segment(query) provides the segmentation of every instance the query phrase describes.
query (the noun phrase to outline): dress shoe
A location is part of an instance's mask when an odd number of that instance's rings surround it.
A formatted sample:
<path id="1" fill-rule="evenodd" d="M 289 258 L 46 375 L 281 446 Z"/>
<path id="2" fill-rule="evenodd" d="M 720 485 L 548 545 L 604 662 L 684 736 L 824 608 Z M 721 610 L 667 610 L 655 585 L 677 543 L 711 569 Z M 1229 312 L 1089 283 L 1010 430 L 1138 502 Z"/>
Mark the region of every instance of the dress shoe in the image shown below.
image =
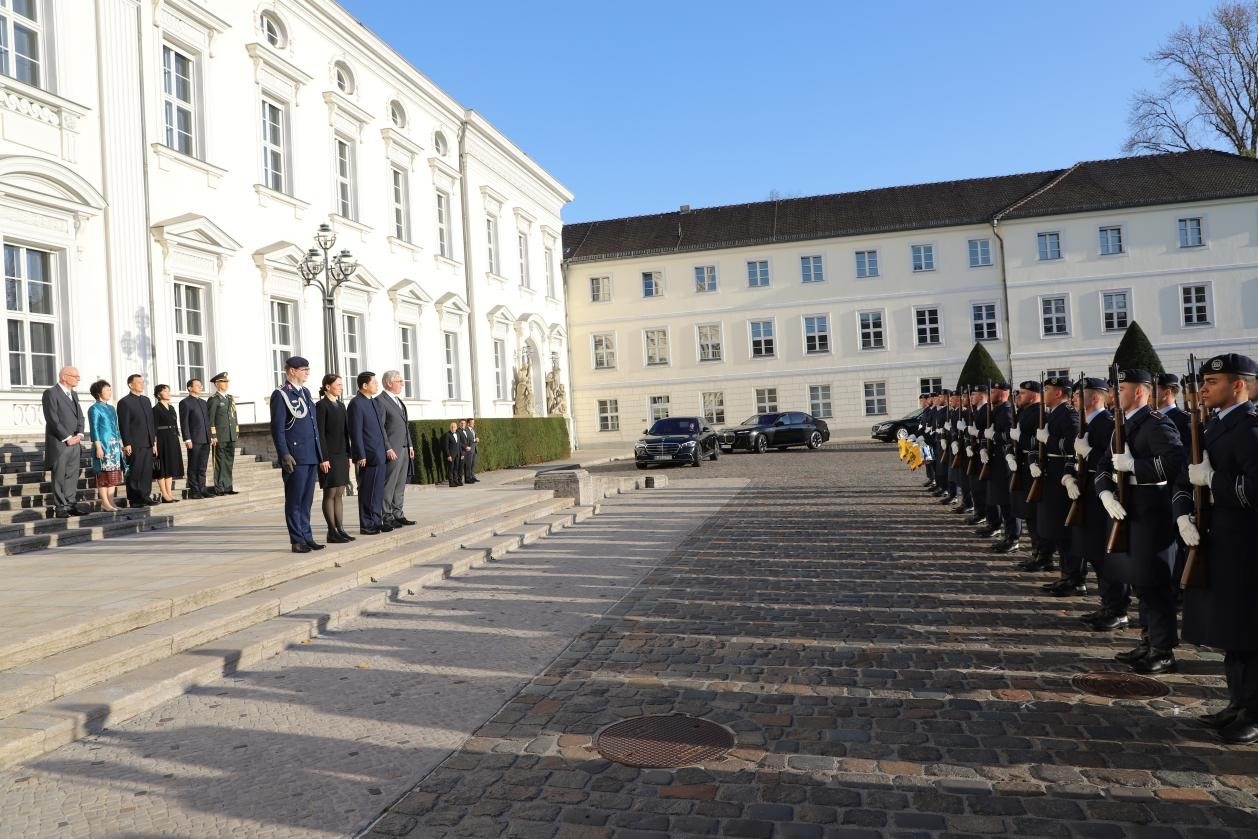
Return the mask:
<path id="1" fill-rule="evenodd" d="M 1201 715 L 1198 719 L 1205 725 L 1216 730 L 1226 728 L 1235 721 L 1241 710 L 1240 708 L 1229 704 L 1229 705 L 1219 711 L 1214 713 Z"/>
<path id="2" fill-rule="evenodd" d="M 216 497 L 219 493 L 215 488 L 211 487 L 203 490 L 201 494 L 207 498 L 211 498 Z"/>
<path id="3" fill-rule="evenodd" d="M 293 553 L 309 553 L 312 549 L 306 543 L 293 543 L 291 547 Z"/>
<path id="4" fill-rule="evenodd" d="M 1080 616 L 1080 621 L 1084 623 L 1090 623 L 1106 615 L 1109 611 L 1103 607 Z"/>
<path id="5" fill-rule="evenodd" d="M 53 517 L 61 519 L 66 519 L 70 518 L 74 514 L 71 510 L 67 509 L 60 509 L 55 511 Z"/>
<path id="6" fill-rule="evenodd" d="M 1034 572 L 1052 569 L 1051 559 L 1047 559 L 1038 553 L 1033 552 L 1032 556 L 1027 560 L 1019 564 L 1018 569 L 1023 571 Z"/>
<path id="7" fill-rule="evenodd" d="M 928 488 L 933 486 L 933 481 L 927 481 L 922 484 L 923 488 Z"/>
<path id="8" fill-rule="evenodd" d="M 1145 657 L 1138 659 L 1131 663 L 1131 668 L 1135 673 L 1152 675 L 1173 672 L 1176 666 L 1175 659 L 1172 650 L 1162 650 L 1151 647 Z"/>
<path id="9" fill-rule="evenodd" d="M 403 517 L 395 519 L 393 523 L 395 527 L 402 526 L 411 526 L 417 524 L 416 520 L 411 520 L 407 518 Z"/>
<path id="10" fill-rule="evenodd" d="M 238 491 L 234 490 L 234 487 L 233 489 L 229 489 L 225 491 L 226 492 L 222 494 L 234 495 L 239 494 Z"/>
<path id="11" fill-rule="evenodd" d="M 941 499 L 940 504 L 945 506 L 950 505 L 955 502 L 955 496 L 947 495 Z"/>
<path id="12" fill-rule="evenodd" d="M 1086 595 L 1087 591 L 1086 585 L 1082 582 L 1066 581 L 1061 581 L 1064 583 L 1049 591 L 1055 597 L 1064 597 L 1081 596 Z"/>
<path id="13" fill-rule="evenodd" d="M 360 528 L 360 535 L 377 535 L 381 532 L 379 529 L 367 528 Z"/>
<path id="14" fill-rule="evenodd" d="M 340 532 L 333 531 L 329 531 L 325 539 L 326 543 L 333 544 L 346 543 L 348 540 L 341 536 Z"/>
<path id="15" fill-rule="evenodd" d="M 966 524 L 973 525 L 978 525 L 984 523 L 986 520 L 986 514 L 975 514 L 966 519 Z"/>
<path id="16" fill-rule="evenodd" d="M 1041 584 L 1041 588 L 1046 591 L 1051 591 L 1066 582 L 1064 579 L 1059 577 L 1060 578 L 1047 583 Z"/>
<path id="17" fill-rule="evenodd" d="M 1130 663 L 1145 658 L 1150 650 L 1148 643 L 1142 640 L 1138 646 L 1130 650 L 1116 654 L 1113 659 L 1125 663 Z"/>
<path id="18" fill-rule="evenodd" d="M 185 497 L 186 499 L 195 500 L 202 499 L 206 497 L 202 493 L 198 492 L 189 491 Z"/>
<path id="19" fill-rule="evenodd" d="M 468 480 L 467 479 L 466 483 L 472 483 L 472 484 L 480 482 L 478 478 L 473 478 Z"/>
<path id="20" fill-rule="evenodd" d="M 338 529 L 338 532 L 344 542 L 350 542 L 355 540 L 355 538 L 343 529 Z"/>
<path id="21" fill-rule="evenodd" d="M 386 523 L 382 523 L 378 529 L 382 532 L 391 532 L 396 528 Z"/>
<path id="22" fill-rule="evenodd" d="M 1238 712 L 1235 720 L 1221 730 L 1220 735 L 1224 742 L 1232 744 L 1247 744 L 1258 742 L 1258 712 L 1243 709 Z"/>
<path id="23" fill-rule="evenodd" d="M 324 546 L 326 545 L 311 541 L 304 544 L 311 550 L 315 551 L 322 550 L 326 547 Z"/>
<path id="24" fill-rule="evenodd" d="M 1095 631 L 1112 631 L 1129 625 L 1129 617 L 1124 612 L 1107 611 L 1104 615 L 1098 617 L 1090 623 L 1091 629 Z"/>
<path id="25" fill-rule="evenodd" d="M 1000 532 L 1001 528 L 988 526 L 981 526 L 974 530 L 975 534 L 981 537 L 990 538 Z"/>
<path id="26" fill-rule="evenodd" d="M 990 551 L 997 553 L 1013 553 L 1019 551 L 1019 540 L 1015 539 L 1004 539 L 991 546 Z"/>
<path id="27" fill-rule="evenodd" d="M 974 511 L 973 506 L 966 506 L 963 504 L 956 506 L 952 512 L 955 514 L 962 515 L 973 513 Z"/>

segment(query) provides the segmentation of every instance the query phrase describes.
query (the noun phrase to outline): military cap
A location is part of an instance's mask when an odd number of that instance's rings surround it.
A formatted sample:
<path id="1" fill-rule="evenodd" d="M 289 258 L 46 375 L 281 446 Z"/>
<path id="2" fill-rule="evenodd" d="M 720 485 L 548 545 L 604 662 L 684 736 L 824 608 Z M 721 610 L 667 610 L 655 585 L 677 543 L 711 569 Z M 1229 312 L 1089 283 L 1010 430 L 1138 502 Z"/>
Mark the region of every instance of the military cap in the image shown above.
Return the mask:
<path id="1" fill-rule="evenodd" d="M 1245 355 L 1234 353 L 1227 353 L 1209 358 L 1201 365 L 1200 372 L 1202 376 L 1210 374 L 1226 374 L 1250 376 L 1258 375 L 1258 363 L 1253 359 Z"/>
<path id="2" fill-rule="evenodd" d="M 227 372 L 220 372 L 215 375 L 210 379 L 211 383 L 215 383 L 221 381 L 227 381 L 229 377 Z"/>
<path id="3" fill-rule="evenodd" d="M 1121 369 L 1118 374 L 1118 382 L 1123 383 L 1146 384 L 1152 385 L 1154 382 L 1154 377 L 1149 371 L 1137 368 Z"/>
<path id="4" fill-rule="evenodd" d="M 1082 377 L 1076 384 L 1076 389 L 1086 389 L 1104 391 L 1109 391 L 1111 387 L 1107 379 L 1095 377 Z"/>
<path id="5" fill-rule="evenodd" d="M 1021 390 L 1025 390 L 1040 393 L 1041 391 L 1041 385 L 1039 381 L 1035 380 L 1028 380 L 1020 383 L 1018 387 Z"/>
<path id="6" fill-rule="evenodd" d="M 1010 384 L 1006 382 L 996 382 L 991 384 L 991 390 L 1001 390 L 1006 391 L 1011 390 Z"/>
<path id="7" fill-rule="evenodd" d="M 1162 373 L 1157 375 L 1157 384 L 1161 387 L 1172 387 L 1180 385 L 1180 379 L 1176 374 L 1170 373 Z"/>
<path id="8" fill-rule="evenodd" d="M 306 358 L 299 356 L 291 356 L 286 360 L 285 365 L 287 369 L 297 369 L 309 367 L 309 362 Z"/>
<path id="9" fill-rule="evenodd" d="M 1071 390 L 1073 386 L 1072 380 L 1067 376 L 1057 376 L 1044 379 L 1044 385 L 1056 387 L 1065 390 Z"/>
<path id="10" fill-rule="evenodd" d="M 919 394 L 919 399 L 926 399 L 931 398 L 932 394 L 928 392 L 923 392 Z"/>
<path id="11" fill-rule="evenodd" d="M 972 392 L 978 392 L 987 393 L 989 390 L 989 386 L 985 384 L 980 384 L 972 387 Z"/>
<path id="12" fill-rule="evenodd" d="M 955 395 L 953 390 L 949 389 L 943 389 L 940 393 L 940 395 L 945 396 L 951 397 L 951 396 Z"/>

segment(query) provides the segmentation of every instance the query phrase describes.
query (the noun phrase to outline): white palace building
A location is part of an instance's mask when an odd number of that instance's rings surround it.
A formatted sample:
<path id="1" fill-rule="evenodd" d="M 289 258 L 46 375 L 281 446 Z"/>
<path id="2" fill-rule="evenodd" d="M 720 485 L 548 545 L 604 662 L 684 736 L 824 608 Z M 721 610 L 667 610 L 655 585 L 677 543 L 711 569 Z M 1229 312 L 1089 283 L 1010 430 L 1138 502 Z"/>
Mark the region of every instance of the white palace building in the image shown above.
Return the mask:
<path id="1" fill-rule="evenodd" d="M 302 268 L 321 224 L 337 237 L 331 255 L 350 250 L 359 267 L 336 293 L 337 372 L 403 370 L 412 417 L 512 414 L 512 370 L 525 353 L 532 361 L 537 414 L 545 414 L 543 374 L 568 360 L 561 269 L 561 210 L 572 195 L 481 116 L 459 104 L 331 1 L 305 0 L 0 0 L 0 236 L 3 240 L 6 295 L 0 371 L 0 434 L 37 439 L 42 429 L 39 397 L 64 362 L 79 366 L 83 392 L 95 378 L 109 379 L 119 395 L 133 371 L 182 393 L 187 379 L 229 371 L 243 422 L 262 419 L 283 358 L 297 352 L 311 359 L 313 383 L 325 372 L 323 296 L 303 283 Z"/>
<path id="2" fill-rule="evenodd" d="M 1128 323 L 1139 322 L 1171 372 L 1182 372 L 1190 351 L 1200 356 L 1230 350 L 1258 356 L 1258 161 L 1218 152 L 1205 151 L 1081 163 L 1063 170 L 700 209 L 569 225 L 563 231 L 576 440 L 633 440 L 650 420 L 667 415 L 704 415 L 712 424 L 735 423 L 758 411 L 796 410 L 827 418 L 834 432 L 868 434 L 872 423 L 912 411 L 922 390 L 953 386 L 973 343 L 980 340 L 1015 383 L 1047 371 L 1102 376 Z"/>

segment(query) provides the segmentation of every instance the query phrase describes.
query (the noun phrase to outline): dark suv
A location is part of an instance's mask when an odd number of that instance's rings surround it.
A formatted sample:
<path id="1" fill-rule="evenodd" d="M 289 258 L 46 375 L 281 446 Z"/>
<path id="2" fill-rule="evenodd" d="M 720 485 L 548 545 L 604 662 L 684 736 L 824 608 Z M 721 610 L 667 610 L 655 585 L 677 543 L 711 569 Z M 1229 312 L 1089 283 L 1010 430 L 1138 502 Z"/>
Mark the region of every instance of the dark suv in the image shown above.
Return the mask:
<path id="1" fill-rule="evenodd" d="M 794 446 L 806 446 L 810 449 L 816 449 L 831 438 L 828 426 L 824 421 L 800 412 L 776 412 L 754 415 L 739 425 L 720 429 L 721 447 L 727 451 L 738 449 L 762 453 L 772 447 L 781 450 Z"/>
<path id="2" fill-rule="evenodd" d="M 643 431 L 646 436 L 635 443 L 635 460 L 638 469 L 645 469 L 653 463 L 689 464 L 698 467 L 705 457 L 715 461 L 719 456 L 718 435 L 699 417 L 670 417 L 656 421 L 649 429 Z"/>

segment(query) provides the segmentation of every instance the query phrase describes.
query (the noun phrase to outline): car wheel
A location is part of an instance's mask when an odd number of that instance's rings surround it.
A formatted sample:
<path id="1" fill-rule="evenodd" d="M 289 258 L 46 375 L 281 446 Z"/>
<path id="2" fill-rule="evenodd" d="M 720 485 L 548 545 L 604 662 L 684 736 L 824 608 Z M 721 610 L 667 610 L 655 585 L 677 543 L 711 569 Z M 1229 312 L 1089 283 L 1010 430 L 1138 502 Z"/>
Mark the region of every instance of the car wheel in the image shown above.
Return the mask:
<path id="1" fill-rule="evenodd" d="M 905 428 L 901 427 L 896 430 L 895 434 L 895 438 L 901 440 L 909 438 L 909 431 Z"/>
<path id="2" fill-rule="evenodd" d="M 768 448 L 768 440 L 762 435 L 757 437 L 754 448 L 755 452 L 759 454 L 762 454 L 766 452 Z"/>
<path id="3" fill-rule="evenodd" d="M 691 465 L 697 468 L 702 465 L 701 449 L 697 446 L 692 457 Z"/>
<path id="4" fill-rule="evenodd" d="M 822 444 L 822 438 L 820 432 L 814 431 L 810 436 L 807 444 L 809 449 L 814 450 L 818 449 Z"/>
<path id="5" fill-rule="evenodd" d="M 637 463 L 636 466 L 639 470 L 644 470 L 648 468 L 648 464 L 644 463 Z"/>
<path id="6" fill-rule="evenodd" d="M 718 460 L 721 450 L 719 446 L 715 446 L 709 458 L 710 460 L 714 462 Z"/>

